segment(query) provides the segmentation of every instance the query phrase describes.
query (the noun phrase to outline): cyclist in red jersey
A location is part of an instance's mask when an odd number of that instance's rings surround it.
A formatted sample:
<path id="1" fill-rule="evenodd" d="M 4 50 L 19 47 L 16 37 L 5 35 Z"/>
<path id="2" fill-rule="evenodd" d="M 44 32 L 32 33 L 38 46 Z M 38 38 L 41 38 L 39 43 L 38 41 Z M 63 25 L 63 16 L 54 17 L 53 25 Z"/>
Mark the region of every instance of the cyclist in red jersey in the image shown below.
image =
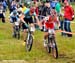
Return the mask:
<path id="1" fill-rule="evenodd" d="M 50 32 L 54 34 L 55 34 L 55 30 L 54 32 L 55 26 L 56 21 L 59 25 L 59 21 L 56 13 L 54 9 L 51 10 L 51 15 L 49 17 L 48 21 L 44 22 L 44 28 L 45 26 L 44 32 L 45 30 L 44 37 L 44 47 L 46 47 L 47 43 L 46 45 L 46 40 L 48 37 L 48 29 L 50 29 Z"/>

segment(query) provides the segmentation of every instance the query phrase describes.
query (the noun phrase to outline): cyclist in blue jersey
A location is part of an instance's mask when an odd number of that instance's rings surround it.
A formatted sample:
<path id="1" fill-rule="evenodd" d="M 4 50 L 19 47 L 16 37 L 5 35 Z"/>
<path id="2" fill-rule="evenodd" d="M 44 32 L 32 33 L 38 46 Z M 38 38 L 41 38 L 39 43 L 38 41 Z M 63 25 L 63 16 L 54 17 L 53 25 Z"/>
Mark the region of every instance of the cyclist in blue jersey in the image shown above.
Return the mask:
<path id="1" fill-rule="evenodd" d="M 26 41 L 25 36 L 26 36 L 27 28 L 28 28 L 27 25 L 29 24 L 30 27 L 32 27 L 32 30 L 30 30 L 34 32 L 35 30 L 34 23 L 34 19 L 32 18 L 36 18 L 38 24 L 39 22 L 38 18 L 35 12 L 35 8 L 33 7 L 32 6 L 29 10 L 28 7 L 24 12 L 24 13 L 21 17 L 21 21 L 24 23 L 22 24 L 23 30 L 23 35 L 24 41 Z"/>
<path id="2" fill-rule="evenodd" d="M 18 13 L 15 9 L 12 13 L 11 11 L 10 18 L 10 23 L 14 23 L 13 22 L 18 20 Z"/>

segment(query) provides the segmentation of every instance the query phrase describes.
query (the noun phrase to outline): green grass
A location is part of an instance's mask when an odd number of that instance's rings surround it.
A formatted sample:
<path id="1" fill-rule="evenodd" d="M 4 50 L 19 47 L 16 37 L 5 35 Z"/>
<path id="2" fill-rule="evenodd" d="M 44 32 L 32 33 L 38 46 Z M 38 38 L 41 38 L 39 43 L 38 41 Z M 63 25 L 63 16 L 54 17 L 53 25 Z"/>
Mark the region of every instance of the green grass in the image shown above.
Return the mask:
<path id="1" fill-rule="evenodd" d="M 43 35 L 44 33 L 40 31 L 36 31 L 35 33 L 35 37 L 33 45 L 31 52 L 26 52 L 25 48 L 22 44 L 23 42 L 22 37 L 22 35 L 20 40 L 19 40 L 12 38 L 12 27 L 10 23 L 8 22 L 9 21 L 8 18 L 6 19 L 7 21 L 5 24 L 3 24 L 0 19 L 0 61 L 1 59 L 0 63 L 3 63 L 2 60 L 24 60 L 28 62 L 27 63 L 30 63 L 75 63 L 75 41 L 74 43 L 75 39 L 75 35 L 74 34 L 72 38 L 64 37 L 63 38 L 60 34 L 60 32 L 57 32 L 56 35 L 56 39 L 58 47 L 59 54 L 59 58 L 58 59 L 54 59 L 50 53 L 49 55 L 43 46 Z M 71 24 L 72 30 L 74 33 L 75 31 L 75 24 Z M 7 63 L 11 63 L 9 62 L 11 61 L 7 62 Z M 16 63 L 15 61 L 14 63 Z M 27 62 L 24 62 L 25 63 L 26 63 Z M 8 17 L 8 14 L 7 15 Z"/>

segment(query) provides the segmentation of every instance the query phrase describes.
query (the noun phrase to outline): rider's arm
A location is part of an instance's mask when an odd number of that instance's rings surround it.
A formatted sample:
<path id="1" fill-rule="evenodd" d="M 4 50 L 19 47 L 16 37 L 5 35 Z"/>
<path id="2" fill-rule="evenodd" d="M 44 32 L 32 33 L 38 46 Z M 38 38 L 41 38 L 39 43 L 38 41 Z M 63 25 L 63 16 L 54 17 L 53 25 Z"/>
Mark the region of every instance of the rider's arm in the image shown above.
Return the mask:
<path id="1" fill-rule="evenodd" d="M 25 23 L 24 19 L 25 15 L 23 13 L 20 17 L 20 20 L 24 23 Z"/>
<path id="2" fill-rule="evenodd" d="M 35 16 L 37 23 L 40 28 L 41 30 L 42 28 L 42 24 L 40 20 L 39 22 L 38 16 Z"/>
<path id="3" fill-rule="evenodd" d="M 13 12 L 11 12 L 10 17 L 13 16 Z"/>
<path id="4" fill-rule="evenodd" d="M 26 15 L 29 11 L 28 7 L 22 14 L 20 17 L 20 19 L 23 23 L 27 23 L 24 21 L 25 14 Z"/>
<path id="5" fill-rule="evenodd" d="M 59 28 L 60 26 L 60 24 L 59 17 L 56 16 L 57 20 L 56 21 L 58 25 Z"/>

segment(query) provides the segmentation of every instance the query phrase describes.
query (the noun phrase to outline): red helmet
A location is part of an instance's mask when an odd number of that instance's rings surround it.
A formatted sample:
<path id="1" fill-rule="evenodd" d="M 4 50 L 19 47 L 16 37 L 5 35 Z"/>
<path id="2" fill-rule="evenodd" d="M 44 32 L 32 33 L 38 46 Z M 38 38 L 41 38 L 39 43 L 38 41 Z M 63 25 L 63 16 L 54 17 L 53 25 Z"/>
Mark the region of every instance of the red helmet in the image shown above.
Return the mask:
<path id="1" fill-rule="evenodd" d="M 35 11 L 34 7 L 31 7 L 30 10 L 31 13 L 34 13 Z"/>

